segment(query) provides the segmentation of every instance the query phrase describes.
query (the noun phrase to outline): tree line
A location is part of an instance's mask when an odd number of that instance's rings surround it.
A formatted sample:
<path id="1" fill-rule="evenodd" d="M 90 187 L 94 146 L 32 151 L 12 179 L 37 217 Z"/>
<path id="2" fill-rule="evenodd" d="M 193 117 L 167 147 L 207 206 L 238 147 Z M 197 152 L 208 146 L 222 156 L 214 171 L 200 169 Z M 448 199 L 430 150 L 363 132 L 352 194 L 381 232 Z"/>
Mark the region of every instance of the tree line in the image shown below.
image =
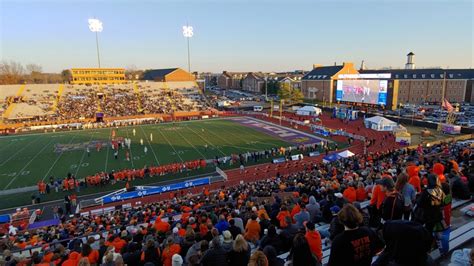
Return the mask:
<path id="1" fill-rule="evenodd" d="M 33 84 L 60 83 L 65 83 L 71 81 L 71 75 L 69 70 L 64 70 L 60 73 L 44 73 L 41 65 L 35 64 L 28 64 L 24 66 L 20 63 L 15 61 L 0 61 L 0 85 L 15 84 L 22 84 L 26 83 Z"/>

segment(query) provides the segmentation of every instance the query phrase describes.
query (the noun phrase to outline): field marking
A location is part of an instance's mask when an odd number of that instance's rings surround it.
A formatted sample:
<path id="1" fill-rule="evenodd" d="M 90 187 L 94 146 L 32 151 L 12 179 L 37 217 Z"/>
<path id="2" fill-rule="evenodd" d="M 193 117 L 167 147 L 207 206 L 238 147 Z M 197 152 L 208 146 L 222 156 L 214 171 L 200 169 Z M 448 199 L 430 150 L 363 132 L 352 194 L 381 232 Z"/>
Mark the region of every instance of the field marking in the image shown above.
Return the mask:
<path id="1" fill-rule="evenodd" d="M 133 157 L 131 146 L 130 144 L 130 150 L 129 148 L 130 152 L 130 156 L 129 156 L 131 161 L 132 167 L 133 168 L 134 168 Z M 126 129 L 127 139 L 129 138 L 128 128 Z M 128 148 L 128 147 L 126 144 L 125 146 Z"/>
<path id="2" fill-rule="evenodd" d="M 202 139 L 207 143 L 214 147 L 221 153 L 225 156 L 227 156 L 227 154 L 226 154 L 215 145 L 205 139 L 200 135 L 197 133 L 191 128 L 187 126 L 186 128 L 187 128 L 193 132 L 195 134 Z"/>
<path id="3" fill-rule="evenodd" d="M 104 168 L 104 172 L 107 173 L 108 160 L 109 154 L 110 143 L 109 143 L 111 139 L 112 135 L 111 137 L 113 128 L 112 127 L 109 131 L 108 143 L 106 144 L 107 146 L 106 155 L 106 159 Z M 78 167 L 80 167 L 79 165 Z"/>
<path id="4" fill-rule="evenodd" d="M 10 143 L 2 147 L 0 150 L 0 151 L 4 152 L 2 151 L 11 145 L 18 142 L 14 141 L 11 141 L 10 139 Z"/>
<path id="5" fill-rule="evenodd" d="M 44 181 L 44 180 L 48 175 L 53 168 L 57 162 L 62 156 L 65 150 L 62 150 L 60 154 L 59 155 L 53 163 L 45 175 L 41 180 Z M 74 139 L 77 135 L 73 135 L 73 136 L 69 142 L 68 144 L 71 144 Z"/>
<path id="6" fill-rule="evenodd" d="M 81 155 L 81 159 L 78 165 L 74 176 L 77 178 L 77 173 L 78 175 L 79 169 L 80 169 L 85 155 L 87 150 L 87 146 L 86 148 L 83 152 L 82 157 Z M 93 137 L 96 132 L 94 132 L 91 134 L 91 138 L 90 138 L 88 143 L 85 145 L 87 145 L 91 142 Z"/>
<path id="7" fill-rule="evenodd" d="M 232 120 L 227 120 L 230 122 L 241 126 L 236 129 L 246 134 L 248 134 L 253 136 L 258 139 L 261 139 L 265 140 L 267 138 L 264 136 L 267 136 L 273 139 L 289 144 L 286 140 L 282 140 L 281 138 L 277 138 L 266 133 L 262 132 L 259 131 L 251 127 L 237 123 L 236 122 Z M 256 141 L 263 144 L 275 146 L 275 144 L 271 144 L 267 142 L 260 141 Z"/>
<path id="8" fill-rule="evenodd" d="M 203 159 L 206 159 L 206 156 L 202 153 L 191 143 L 178 131 L 180 130 L 175 130 L 180 136 L 182 138 L 189 144 L 202 156 L 203 156 Z"/>
<path id="9" fill-rule="evenodd" d="M 236 135 L 229 130 L 224 126 L 220 128 L 223 129 L 221 130 L 228 132 L 229 134 L 234 136 L 234 137 L 239 139 L 243 141 L 246 145 L 251 145 L 249 144 L 248 144 L 246 140 L 240 137 L 239 134 Z M 277 147 L 278 145 L 268 143 L 256 140 L 258 141 L 255 142 L 268 146 L 273 147 Z M 236 130 L 238 130 L 237 128 L 241 127 L 240 125 L 236 127 Z M 248 133 L 244 131 L 246 134 Z M 255 137 L 255 135 L 252 136 Z M 240 132 L 242 132 L 241 130 Z M 250 133 L 249 135 L 251 135 Z M 251 147 L 250 149 L 252 149 Z"/>
<path id="10" fill-rule="evenodd" d="M 159 132 L 168 143 L 174 151 L 177 156 L 178 156 L 182 163 L 183 162 L 185 161 L 182 158 L 171 143 L 165 136 L 162 132 L 161 129 Z"/>
<path id="11" fill-rule="evenodd" d="M 234 145 L 225 139 L 224 139 L 218 135 L 212 132 L 212 130 L 208 130 L 210 134 L 211 134 L 222 140 L 227 143 L 229 144 L 227 145 L 222 145 L 225 146 L 234 147 L 236 148 L 245 150 L 247 152 L 248 150 L 259 151 L 262 149 L 258 149 L 245 147 Z"/>
<path id="12" fill-rule="evenodd" d="M 38 139 L 34 140 L 30 143 L 29 143 L 22 148 L 16 152 L 6 160 L 2 163 L 1 162 L 0 167 L 1 167 L 7 162 L 14 158 L 17 154 L 25 149 L 35 142 L 41 138 L 36 138 Z"/>
<path id="13" fill-rule="evenodd" d="M 159 166 L 160 165 L 161 165 L 156 155 L 152 145 L 151 144 L 146 134 L 141 125 L 138 125 L 140 128 L 142 132 L 142 133 L 145 137 L 145 138 L 147 141 L 150 147 L 155 159 Z"/>
<path id="14" fill-rule="evenodd" d="M 20 174 L 20 173 L 24 171 L 32 161 L 37 158 L 39 154 L 43 152 L 44 149 L 50 145 L 53 140 L 52 138 L 48 143 L 49 144 L 44 145 L 42 149 L 25 165 L 11 181 L 7 184 L 3 190 L 6 190 L 16 179 Z"/>

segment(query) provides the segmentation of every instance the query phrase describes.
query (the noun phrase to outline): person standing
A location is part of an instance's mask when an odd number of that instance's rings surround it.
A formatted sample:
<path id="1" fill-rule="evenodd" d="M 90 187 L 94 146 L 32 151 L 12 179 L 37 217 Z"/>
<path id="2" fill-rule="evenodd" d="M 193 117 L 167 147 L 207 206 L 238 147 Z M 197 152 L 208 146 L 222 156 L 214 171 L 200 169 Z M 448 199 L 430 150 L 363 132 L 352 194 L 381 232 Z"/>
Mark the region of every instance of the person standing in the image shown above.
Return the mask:
<path id="1" fill-rule="evenodd" d="M 365 227 L 359 227 L 363 220 L 363 218 L 359 211 L 351 204 L 346 204 L 338 214 L 338 219 L 344 226 L 344 232 L 336 236 L 332 243 L 331 248 L 330 257 L 328 263 L 329 266 L 345 265 L 370 266 L 374 255 L 378 252 L 382 250 L 384 245 L 375 232 L 369 228 Z"/>
<path id="2" fill-rule="evenodd" d="M 403 173 L 397 177 L 397 180 L 395 186 L 395 190 L 402 194 L 404 201 L 403 219 L 408 220 L 413 209 L 413 207 L 416 197 L 416 191 L 413 185 L 407 182 L 409 178 L 407 174 Z"/>

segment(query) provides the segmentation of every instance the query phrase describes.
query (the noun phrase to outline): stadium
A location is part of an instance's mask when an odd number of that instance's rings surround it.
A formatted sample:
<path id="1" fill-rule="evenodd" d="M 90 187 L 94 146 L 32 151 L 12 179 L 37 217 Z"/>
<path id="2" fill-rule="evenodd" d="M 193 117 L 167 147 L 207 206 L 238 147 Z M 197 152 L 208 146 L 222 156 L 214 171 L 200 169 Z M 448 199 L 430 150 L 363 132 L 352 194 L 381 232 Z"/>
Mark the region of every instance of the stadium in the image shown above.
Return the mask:
<path id="1" fill-rule="evenodd" d="M 194 31 L 188 24 L 182 28 L 187 41 L 188 70 L 176 67 L 132 71 L 117 67 L 101 67 L 98 36 L 103 24 L 97 19 L 89 19 L 89 27 L 96 37 L 98 68 L 73 67 L 62 72 L 58 82 L 44 82 L 35 70 L 26 76 L 0 74 L 0 265 L 118 265 L 213 266 L 424 265 L 470 265 L 474 256 L 474 142 L 471 130 L 455 126 L 450 119 L 454 108 L 445 97 L 446 85 L 442 85 L 443 94 L 441 110 L 447 113 L 446 123 L 427 126 L 418 121 L 387 115 L 379 110 L 398 109 L 398 78 L 392 78 L 390 73 L 341 71 L 352 64 L 314 68 L 291 77 L 275 74 L 272 81 L 277 94 L 267 96 L 268 76 L 250 73 L 245 76 L 224 72 L 223 82 L 211 85 L 191 71 L 189 41 Z M 323 105 L 310 103 L 304 96 L 323 99 Z M 281 81 L 287 85 L 276 86 Z"/>

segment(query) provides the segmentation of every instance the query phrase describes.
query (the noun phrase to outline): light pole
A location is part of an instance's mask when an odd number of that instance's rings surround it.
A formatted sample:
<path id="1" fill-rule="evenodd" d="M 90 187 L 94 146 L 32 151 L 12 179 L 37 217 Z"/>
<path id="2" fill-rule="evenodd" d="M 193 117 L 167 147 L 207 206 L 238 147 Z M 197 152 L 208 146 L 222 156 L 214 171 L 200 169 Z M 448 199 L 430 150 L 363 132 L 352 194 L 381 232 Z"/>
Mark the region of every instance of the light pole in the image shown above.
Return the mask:
<path id="1" fill-rule="evenodd" d="M 98 33 L 101 32 L 102 32 L 103 28 L 102 22 L 98 19 L 88 19 L 89 27 L 89 28 L 91 32 L 95 32 L 96 38 L 96 42 L 97 54 L 98 64 L 99 68 L 101 68 L 100 59 L 99 47 L 98 38 Z"/>
<path id="2" fill-rule="evenodd" d="M 189 41 L 190 39 L 193 35 L 193 27 L 188 25 L 182 27 L 183 31 L 183 35 L 187 40 L 187 51 L 188 67 L 188 71 L 190 74 L 191 76 L 190 55 L 190 45 Z"/>

